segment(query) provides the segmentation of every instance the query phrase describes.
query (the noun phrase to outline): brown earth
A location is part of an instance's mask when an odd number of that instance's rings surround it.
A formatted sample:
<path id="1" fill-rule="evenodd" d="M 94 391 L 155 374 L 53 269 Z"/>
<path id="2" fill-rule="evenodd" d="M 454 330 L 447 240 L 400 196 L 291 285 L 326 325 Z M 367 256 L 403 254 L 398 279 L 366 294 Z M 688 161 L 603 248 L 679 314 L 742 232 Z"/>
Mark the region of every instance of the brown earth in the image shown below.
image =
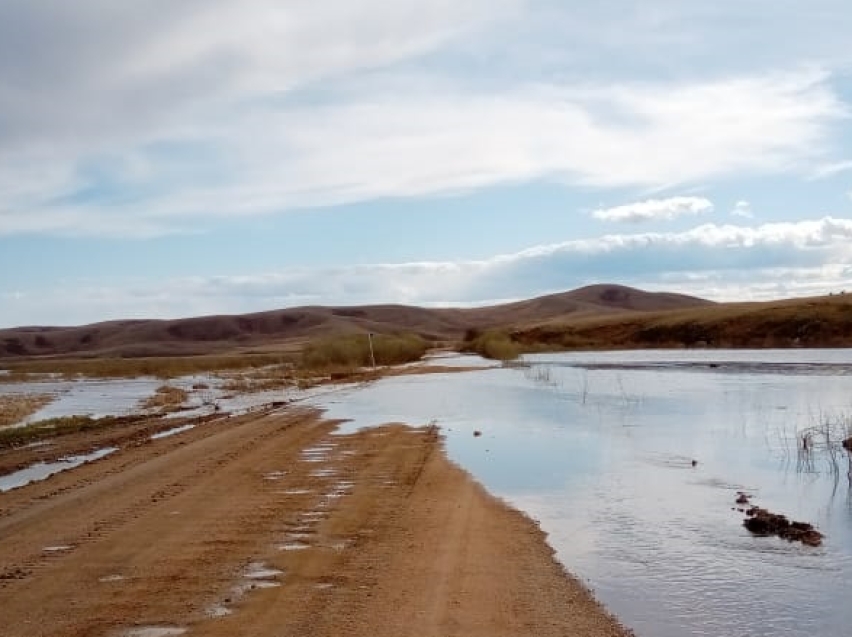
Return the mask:
<path id="1" fill-rule="evenodd" d="M 0 495 L 0 632 L 6 637 L 85 637 L 145 635 L 144 628 L 186 628 L 191 636 L 382 636 L 625 635 L 625 631 L 559 566 L 536 524 L 494 499 L 445 457 L 436 429 L 393 425 L 345 436 L 332 435 L 335 426 L 312 411 L 291 408 L 237 417 L 213 419 L 179 435 L 154 441 L 138 439 L 107 458 Z"/>

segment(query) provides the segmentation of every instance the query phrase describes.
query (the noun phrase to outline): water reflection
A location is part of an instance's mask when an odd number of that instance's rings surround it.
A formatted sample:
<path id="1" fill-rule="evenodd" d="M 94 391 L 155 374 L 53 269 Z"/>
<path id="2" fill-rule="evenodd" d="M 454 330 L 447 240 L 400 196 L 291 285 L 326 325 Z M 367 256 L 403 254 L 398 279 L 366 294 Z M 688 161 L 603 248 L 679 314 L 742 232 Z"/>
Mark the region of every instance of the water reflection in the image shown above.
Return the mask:
<path id="1" fill-rule="evenodd" d="M 391 378 L 359 390 L 321 399 L 333 418 L 352 417 L 346 430 L 397 420 L 419 425 L 435 420 L 447 436 L 448 453 L 493 491 L 540 520 L 561 560 L 594 588 L 599 597 L 640 635 L 671 637 L 683 635 L 844 635 L 852 618 L 847 599 L 852 581 L 852 501 L 844 464 L 836 471 L 812 448 L 812 463 L 803 471 L 798 444 L 803 430 L 824 425 L 825 419 L 852 414 L 852 377 L 845 372 L 852 362 L 852 353 L 844 350 L 802 351 L 775 352 L 632 352 L 530 356 L 529 367 L 488 370 L 459 374 Z M 822 548 L 810 548 L 773 538 L 753 538 L 742 526 L 743 515 L 734 509 L 737 489 L 752 493 L 756 504 L 814 524 L 827 536 Z"/>

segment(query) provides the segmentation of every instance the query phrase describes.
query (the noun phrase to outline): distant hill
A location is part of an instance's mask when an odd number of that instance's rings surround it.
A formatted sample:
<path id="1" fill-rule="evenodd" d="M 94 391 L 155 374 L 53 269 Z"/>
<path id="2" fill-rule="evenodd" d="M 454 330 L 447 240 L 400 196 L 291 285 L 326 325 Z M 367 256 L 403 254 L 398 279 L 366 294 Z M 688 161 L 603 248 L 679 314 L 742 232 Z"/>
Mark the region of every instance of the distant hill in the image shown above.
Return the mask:
<path id="1" fill-rule="evenodd" d="M 511 329 L 511 339 L 523 349 L 608 349 L 704 347 L 725 348 L 846 347 L 852 346 L 852 295 L 839 294 L 829 296 L 746 303 L 727 303 L 696 307 L 673 308 L 665 311 L 623 312 L 608 315 L 561 317 Z"/>
<path id="2" fill-rule="evenodd" d="M 428 308 L 398 305 L 375 305 L 344 307 L 310 306 L 239 315 L 208 316 L 170 320 L 119 320 L 74 327 L 23 327 L 0 330 L 0 358 L 119 356 L 125 357 L 195 355 L 241 351 L 265 351 L 297 347 L 307 339 L 335 333 L 361 331 L 380 333 L 412 332 L 431 340 L 454 341 L 462 338 L 468 330 L 493 328 L 516 329 L 568 320 L 598 318 L 626 313 L 667 311 L 710 306 L 711 302 L 694 297 L 667 293 L 653 293 L 618 285 L 594 285 L 574 290 L 518 302 L 475 308 Z"/>

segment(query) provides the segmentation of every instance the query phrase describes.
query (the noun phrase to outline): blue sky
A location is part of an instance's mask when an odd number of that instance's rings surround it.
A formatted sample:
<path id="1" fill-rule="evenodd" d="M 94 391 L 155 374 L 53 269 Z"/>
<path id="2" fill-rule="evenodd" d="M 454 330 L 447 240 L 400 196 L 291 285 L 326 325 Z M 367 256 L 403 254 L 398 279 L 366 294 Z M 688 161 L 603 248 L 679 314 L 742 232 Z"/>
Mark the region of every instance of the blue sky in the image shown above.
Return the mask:
<path id="1" fill-rule="evenodd" d="M 429 305 L 470 305 L 535 296 L 597 282 L 614 282 L 723 300 L 757 300 L 852 289 L 852 14 L 845 0 L 646 1 L 422 0 L 287 0 L 131 0 L 120 4 L 103 0 L 5 0 L 0 5 L 0 326 L 77 323 L 128 317 L 166 317 L 257 311 L 295 305 L 395 302 Z"/>

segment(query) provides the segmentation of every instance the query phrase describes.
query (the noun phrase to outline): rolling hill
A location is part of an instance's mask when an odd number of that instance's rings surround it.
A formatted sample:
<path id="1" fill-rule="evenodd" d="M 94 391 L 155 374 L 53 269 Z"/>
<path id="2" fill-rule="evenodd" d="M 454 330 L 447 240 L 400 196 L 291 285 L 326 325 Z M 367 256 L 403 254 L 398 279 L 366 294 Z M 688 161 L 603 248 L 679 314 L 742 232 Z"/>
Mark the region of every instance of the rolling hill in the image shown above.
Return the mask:
<path id="1" fill-rule="evenodd" d="M 241 315 L 225 315 L 167 320 L 119 320 L 72 327 L 31 326 L 0 330 L 0 360 L 39 357 L 129 357 L 215 354 L 237 351 L 268 351 L 292 349 L 311 338 L 342 332 L 369 331 L 377 333 L 411 332 L 433 341 L 458 341 L 470 330 L 529 328 L 561 321 L 599 319 L 618 315 L 706 308 L 715 305 L 703 299 L 670 293 L 653 293 L 618 285 L 595 285 L 518 302 L 475 308 L 431 308 L 397 305 L 376 305 L 345 307 L 308 306 Z"/>

